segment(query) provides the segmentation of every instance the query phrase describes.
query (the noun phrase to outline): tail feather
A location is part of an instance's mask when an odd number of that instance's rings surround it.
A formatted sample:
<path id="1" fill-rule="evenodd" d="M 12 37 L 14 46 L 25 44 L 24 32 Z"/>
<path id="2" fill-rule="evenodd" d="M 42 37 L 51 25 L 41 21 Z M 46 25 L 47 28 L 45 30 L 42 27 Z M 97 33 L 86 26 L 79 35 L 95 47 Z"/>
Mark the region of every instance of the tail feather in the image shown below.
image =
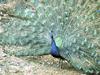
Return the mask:
<path id="1" fill-rule="evenodd" d="M 61 56 L 70 62 L 75 68 L 80 69 L 87 73 L 88 72 L 100 72 L 100 30 L 100 13 L 95 11 L 100 8 L 99 2 L 100 4 L 100 1 L 98 0 L 48 0 L 50 1 L 44 0 L 45 1 L 41 3 L 41 2 L 36 4 L 35 7 L 34 14 L 33 12 L 32 14 L 33 10 L 28 10 L 32 8 L 31 7 L 27 8 L 21 8 L 20 11 L 17 5 L 15 10 L 13 10 L 13 15 L 18 17 L 19 19 L 20 20 L 14 19 L 16 18 L 10 20 L 8 23 L 1 25 L 2 28 L 4 28 L 4 32 L 2 33 L 0 33 L 1 36 L 0 37 L 0 44 L 5 44 L 5 43 L 13 45 L 21 45 L 25 47 L 26 45 L 30 46 L 29 49 L 36 45 L 37 48 L 39 44 L 40 45 L 39 50 L 40 50 L 41 46 L 43 47 L 47 46 L 50 47 L 50 39 L 49 32 L 52 31 L 58 34 L 53 37 L 55 38 L 58 36 L 62 38 L 62 42 L 64 49 L 60 51 Z M 22 18 L 27 19 L 25 20 L 21 20 Z"/>

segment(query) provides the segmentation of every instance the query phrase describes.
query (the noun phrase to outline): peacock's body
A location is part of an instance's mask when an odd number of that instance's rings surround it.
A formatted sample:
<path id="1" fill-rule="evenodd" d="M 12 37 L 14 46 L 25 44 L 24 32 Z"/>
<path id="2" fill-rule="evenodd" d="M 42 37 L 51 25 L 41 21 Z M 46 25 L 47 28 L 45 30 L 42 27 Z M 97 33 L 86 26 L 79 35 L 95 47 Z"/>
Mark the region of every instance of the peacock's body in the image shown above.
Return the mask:
<path id="1" fill-rule="evenodd" d="M 16 56 L 27 55 L 36 55 L 51 54 L 56 57 L 59 55 L 66 60 L 71 64 L 77 69 L 84 71 L 86 73 L 93 73 L 98 74 L 100 71 L 100 13 L 95 11 L 100 9 L 100 1 L 98 0 L 39 0 L 42 2 L 34 4 L 34 10 L 31 10 L 31 7 L 27 8 L 23 7 L 19 8 L 17 5 L 15 8 L 15 10 L 13 10 L 13 15 L 12 13 L 10 14 L 20 19 L 18 20 L 16 20 L 16 18 L 10 20 L 9 23 L 10 24 L 1 25 L 4 29 L 5 30 L 1 33 L 0 34 L 0 44 L 3 45 L 7 45 L 7 44 L 15 46 L 20 46 L 24 47 L 21 49 L 27 49 L 25 50 L 15 51 L 14 55 L 15 54 Z M 52 31 L 54 36 L 50 41 L 50 38 L 49 32 Z M 53 41 L 53 45 L 50 45 L 50 42 L 51 41 Z M 51 46 L 52 50 L 50 52 L 50 46 Z M 56 50 L 58 50 L 58 54 L 57 52 Z M 24 21 L 22 20 L 25 19 Z M 57 41 L 56 39 L 57 37 Z"/>

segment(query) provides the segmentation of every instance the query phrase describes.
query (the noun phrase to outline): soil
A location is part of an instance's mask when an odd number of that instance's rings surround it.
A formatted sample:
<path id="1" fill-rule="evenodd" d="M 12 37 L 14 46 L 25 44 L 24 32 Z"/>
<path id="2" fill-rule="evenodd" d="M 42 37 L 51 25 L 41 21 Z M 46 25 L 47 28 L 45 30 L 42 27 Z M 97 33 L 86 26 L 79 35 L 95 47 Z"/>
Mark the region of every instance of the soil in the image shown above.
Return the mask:
<path id="1" fill-rule="evenodd" d="M 10 56 L 2 52 L 4 51 L 1 49 L 0 50 L 0 75 L 86 75 L 84 74 L 83 74 L 80 72 L 76 70 L 71 66 L 69 66 L 71 65 L 67 63 L 69 62 L 55 58 L 50 55 L 41 56 L 33 57 L 20 57 Z"/>

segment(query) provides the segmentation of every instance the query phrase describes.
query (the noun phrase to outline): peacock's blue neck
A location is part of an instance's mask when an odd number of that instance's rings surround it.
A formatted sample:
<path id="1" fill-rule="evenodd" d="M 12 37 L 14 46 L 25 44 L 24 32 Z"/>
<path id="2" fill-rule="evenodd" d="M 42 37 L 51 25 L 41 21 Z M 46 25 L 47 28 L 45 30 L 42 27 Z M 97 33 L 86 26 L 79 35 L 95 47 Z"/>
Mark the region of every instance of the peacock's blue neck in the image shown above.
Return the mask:
<path id="1" fill-rule="evenodd" d="M 55 57 L 59 57 L 60 56 L 59 53 L 59 49 L 56 45 L 55 41 L 52 36 L 51 42 L 52 40 L 51 45 L 51 55 Z"/>

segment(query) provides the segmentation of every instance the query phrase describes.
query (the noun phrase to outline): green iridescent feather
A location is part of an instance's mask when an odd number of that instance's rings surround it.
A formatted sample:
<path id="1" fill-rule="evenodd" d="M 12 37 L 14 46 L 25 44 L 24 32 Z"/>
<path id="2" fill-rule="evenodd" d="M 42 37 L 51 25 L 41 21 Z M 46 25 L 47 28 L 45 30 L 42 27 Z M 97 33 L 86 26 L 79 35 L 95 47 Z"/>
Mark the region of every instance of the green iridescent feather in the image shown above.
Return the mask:
<path id="1" fill-rule="evenodd" d="M 4 46 L 8 46 L 9 47 L 8 54 L 9 53 L 18 56 L 30 56 L 39 55 L 50 54 L 50 44 L 51 42 L 49 33 L 51 30 L 57 34 L 54 36 L 57 46 L 60 47 L 60 55 L 72 65 L 76 68 L 76 69 L 81 70 L 86 73 L 96 73 L 100 72 L 100 13 L 95 11 L 100 9 L 100 1 L 98 0 L 44 0 L 44 2 L 40 2 L 34 5 L 35 11 L 31 10 L 32 6 L 27 5 L 27 3 L 22 5 L 22 4 L 19 3 L 15 8 L 14 10 L 10 10 L 8 13 L 13 16 L 11 19 L 0 22 L 1 23 L 0 27 L 4 30 L 0 33 L 0 44 Z M 13 47 L 15 48 L 13 51 Z M 8 49 L 8 48 L 4 48 L 7 49 Z"/>

